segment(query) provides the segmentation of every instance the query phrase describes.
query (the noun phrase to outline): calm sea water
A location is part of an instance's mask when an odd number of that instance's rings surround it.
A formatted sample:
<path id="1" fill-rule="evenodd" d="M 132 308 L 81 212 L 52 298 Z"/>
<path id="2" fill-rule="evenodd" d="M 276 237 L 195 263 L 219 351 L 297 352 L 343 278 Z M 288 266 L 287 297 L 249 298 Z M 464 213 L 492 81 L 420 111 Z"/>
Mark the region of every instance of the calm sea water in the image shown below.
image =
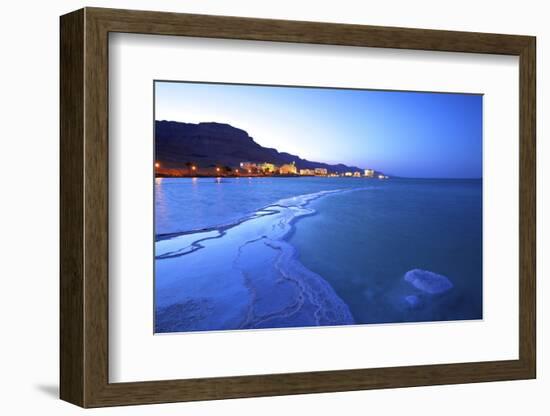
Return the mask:
<path id="1" fill-rule="evenodd" d="M 183 178 L 157 179 L 155 186 L 156 261 L 155 266 L 156 332 L 278 327 L 482 319 L 482 184 L 480 180 L 423 180 L 307 177 L 303 178 Z M 449 283 L 451 288 L 440 293 L 412 283 L 404 278 L 408 271 L 417 270 L 435 273 Z M 433 283 L 429 274 L 421 274 L 424 283 Z"/>

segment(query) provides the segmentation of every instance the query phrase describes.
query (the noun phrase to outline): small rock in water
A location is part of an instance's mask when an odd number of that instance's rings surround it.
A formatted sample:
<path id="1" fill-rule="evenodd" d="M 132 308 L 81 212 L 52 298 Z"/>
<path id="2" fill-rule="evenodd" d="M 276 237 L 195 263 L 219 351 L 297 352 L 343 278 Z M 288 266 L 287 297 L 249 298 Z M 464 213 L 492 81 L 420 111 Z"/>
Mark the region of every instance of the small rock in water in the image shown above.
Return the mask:
<path id="1" fill-rule="evenodd" d="M 404 279 L 418 289 L 431 294 L 436 294 L 444 292 L 452 288 L 453 286 L 452 282 L 445 276 L 429 271 L 418 269 L 414 269 L 409 271 L 404 275 Z"/>

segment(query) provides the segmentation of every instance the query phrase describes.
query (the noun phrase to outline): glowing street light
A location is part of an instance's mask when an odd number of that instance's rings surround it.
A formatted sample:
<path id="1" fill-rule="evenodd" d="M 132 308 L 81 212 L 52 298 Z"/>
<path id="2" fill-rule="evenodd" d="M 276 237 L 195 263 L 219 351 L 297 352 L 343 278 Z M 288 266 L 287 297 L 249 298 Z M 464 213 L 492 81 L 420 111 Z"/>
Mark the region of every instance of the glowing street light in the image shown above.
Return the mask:
<path id="1" fill-rule="evenodd" d="M 192 166 L 191 168 L 194 172 L 196 170 L 196 166 Z"/>
<path id="2" fill-rule="evenodd" d="M 160 163 L 156 162 L 155 164 L 155 168 L 159 168 L 160 167 Z"/>
<path id="3" fill-rule="evenodd" d="M 220 168 L 218 166 L 216 169 L 217 172 L 220 172 Z"/>

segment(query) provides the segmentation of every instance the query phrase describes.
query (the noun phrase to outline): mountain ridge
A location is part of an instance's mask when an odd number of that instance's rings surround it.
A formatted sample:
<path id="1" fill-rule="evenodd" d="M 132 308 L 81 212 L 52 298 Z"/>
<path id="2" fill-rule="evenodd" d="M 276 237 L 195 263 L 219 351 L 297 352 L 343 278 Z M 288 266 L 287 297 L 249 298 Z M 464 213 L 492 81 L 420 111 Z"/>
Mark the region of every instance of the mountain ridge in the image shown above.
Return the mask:
<path id="1" fill-rule="evenodd" d="M 307 160 L 287 152 L 282 152 L 274 148 L 263 147 L 259 144 L 244 130 L 225 123 L 212 122 L 190 123 L 162 120 L 155 120 L 155 153 L 156 161 L 165 167 L 175 169 L 189 163 L 204 167 L 215 166 L 227 166 L 233 168 L 238 167 L 241 162 L 285 164 L 295 162 L 298 169 L 307 169 L 324 168 L 335 173 L 343 173 L 347 171 L 358 171 L 363 172 L 363 168 L 341 164 L 332 164 Z"/>

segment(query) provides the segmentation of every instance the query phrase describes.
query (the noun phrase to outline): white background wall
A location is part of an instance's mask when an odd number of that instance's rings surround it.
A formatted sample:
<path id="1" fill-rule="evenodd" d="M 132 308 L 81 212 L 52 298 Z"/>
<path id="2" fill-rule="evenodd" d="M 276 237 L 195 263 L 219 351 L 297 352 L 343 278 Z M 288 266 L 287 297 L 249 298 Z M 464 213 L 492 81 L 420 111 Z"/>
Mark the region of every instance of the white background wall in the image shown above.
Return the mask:
<path id="1" fill-rule="evenodd" d="M 545 355 L 548 333 L 542 330 L 549 313 L 542 301 L 550 297 L 544 279 L 548 266 L 543 250 L 550 237 L 550 228 L 542 213 L 550 207 L 543 188 L 550 171 L 542 165 L 550 162 L 550 150 L 544 128 L 545 104 L 550 97 L 550 85 L 545 75 L 550 69 L 546 64 L 550 51 L 550 29 L 545 2 L 532 0 L 514 1 L 462 1 L 386 0 L 382 2 L 365 2 L 349 0 L 328 1 L 268 0 L 264 1 L 168 0 L 79 1 L 53 0 L 47 2 L 18 0 L 4 3 L 0 17 L 1 44 L 0 135 L 0 176 L 2 195 L 0 207 L 1 256 L 0 319 L 2 329 L 0 347 L 0 408 L 3 414 L 44 414 L 67 415 L 84 412 L 78 408 L 58 400 L 58 91 L 59 84 L 58 16 L 84 6 L 96 6 L 272 18 L 536 35 L 538 39 L 538 224 L 538 276 L 539 360 L 537 380 L 330 394 L 324 394 L 181 404 L 173 404 L 87 411 L 88 414 L 201 415 L 224 414 L 256 415 L 301 414 L 405 414 L 410 415 L 517 414 L 544 415 L 550 411 L 550 364 Z"/>

